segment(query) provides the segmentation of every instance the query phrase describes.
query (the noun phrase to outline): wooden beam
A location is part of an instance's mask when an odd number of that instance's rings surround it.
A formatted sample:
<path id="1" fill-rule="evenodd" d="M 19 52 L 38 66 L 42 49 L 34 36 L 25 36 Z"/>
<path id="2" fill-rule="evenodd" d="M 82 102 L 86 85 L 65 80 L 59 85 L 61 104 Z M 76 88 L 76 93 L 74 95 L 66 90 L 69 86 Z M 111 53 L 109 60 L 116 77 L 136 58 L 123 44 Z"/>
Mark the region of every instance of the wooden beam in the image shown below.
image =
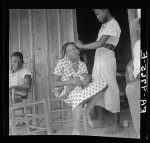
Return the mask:
<path id="1" fill-rule="evenodd" d="M 77 20 L 76 9 L 72 9 L 72 13 L 73 23 L 73 29 L 74 37 L 74 41 L 78 40 L 78 36 L 77 25 Z"/>
<path id="2" fill-rule="evenodd" d="M 132 51 L 132 57 L 133 55 L 133 49 L 134 45 L 138 38 L 138 34 L 135 30 L 131 25 L 131 23 L 136 17 L 137 19 L 137 9 L 130 9 L 126 10 L 128 11 L 128 16 L 129 24 L 130 36 Z"/>
<path id="3" fill-rule="evenodd" d="M 9 14 L 10 15 L 9 20 L 10 20 L 9 23 L 9 28 L 10 28 L 9 32 L 10 42 L 9 44 L 10 48 L 9 47 L 10 51 L 9 50 L 10 56 L 12 52 L 13 53 L 15 51 L 19 51 L 19 45 L 20 47 L 19 41 L 19 37 L 20 39 L 19 34 L 19 30 L 18 26 L 19 28 L 19 22 L 18 24 L 19 20 L 19 10 L 17 9 L 10 9 Z"/>

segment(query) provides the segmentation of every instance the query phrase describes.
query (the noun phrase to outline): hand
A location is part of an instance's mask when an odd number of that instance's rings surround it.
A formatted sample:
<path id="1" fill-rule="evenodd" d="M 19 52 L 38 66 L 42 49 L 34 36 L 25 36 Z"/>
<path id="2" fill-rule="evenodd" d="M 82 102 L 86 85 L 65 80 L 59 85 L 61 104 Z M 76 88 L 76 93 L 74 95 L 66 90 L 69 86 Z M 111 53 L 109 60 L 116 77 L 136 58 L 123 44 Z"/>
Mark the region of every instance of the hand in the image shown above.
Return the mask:
<path id="1" fill-rule="evenodd" d="M 75 41 L 75 45 L 80 49 L 84 48 L 83 47 L 83 43 L 82 42 L 78 40 L 79 41 Z"/>
<path id="2" fill-rule="evenodd" d="M 64 87 L 59 87 L 58 90 L 60 92 L 62 92 L 64 89 Z"/>
<path id="3" fill-rule="evenodd" d="M 71 82 L 72 84 L 77 86 L 81 86 L 82 84 L 79 77 L 76 77 L 72 79 Z"/>

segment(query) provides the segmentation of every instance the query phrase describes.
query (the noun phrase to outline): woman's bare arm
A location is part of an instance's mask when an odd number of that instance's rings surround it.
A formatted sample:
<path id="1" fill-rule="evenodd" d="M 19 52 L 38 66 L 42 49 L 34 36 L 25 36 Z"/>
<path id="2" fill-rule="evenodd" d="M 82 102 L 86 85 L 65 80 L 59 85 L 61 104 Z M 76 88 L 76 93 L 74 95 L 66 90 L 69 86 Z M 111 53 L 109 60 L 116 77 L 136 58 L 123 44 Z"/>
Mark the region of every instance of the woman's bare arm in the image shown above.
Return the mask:
<path id="1" fill-rule="evenodd" d="M 90 49 L 88 50 L 93 49 L 94 49 L 102 47 L 105 42 L 107 41 L 110 36 L 111 35 L 104 35 L 99 39 L 101 40 L 97 41 L 87 44 L 83 44 L 79 42 L 76 42 L 76 44 L 79 48 L 84 49 L 88 49 L 86 50 Z"/>
<path id="2" fill-rule="evenodd" d="M 81 83 L 80 78 L 77 77 L 66 81 L 60 81 L 61 77 L 62 76 L 54 75 L 53 76 L 53 86 L 55 87 L 59 87 L 66 86 L 71 84 L 76 85 L 80 85 Z"/>

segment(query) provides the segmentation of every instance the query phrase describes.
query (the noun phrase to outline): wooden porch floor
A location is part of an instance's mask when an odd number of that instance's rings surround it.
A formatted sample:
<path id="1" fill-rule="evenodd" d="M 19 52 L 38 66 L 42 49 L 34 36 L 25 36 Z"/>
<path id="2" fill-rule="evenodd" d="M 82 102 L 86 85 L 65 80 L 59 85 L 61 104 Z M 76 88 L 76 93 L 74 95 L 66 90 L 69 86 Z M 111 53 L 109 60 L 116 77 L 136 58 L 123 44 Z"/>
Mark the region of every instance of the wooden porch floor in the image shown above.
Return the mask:
<path id="1" fill-rule="evenodd" d="M 88 135 L 86 136 L 94 136 L 107 137 L 124 138 L 130 138 L 137 139 L 136 134 L 134 129 L 133 124 L 131 117 L 130 111 L 128 106 L 125 106 L 121 107 L 121 123 L 124 120 L 128 120 L 128 126 L 126 127 L 124 127 L 123 131 L 120 132 L 112 135 L 111 134 L 107 134 L 106 132 L 110 125 L 111 127 L 112 123 L 112 115 L 111 113 L 107 111 L 105 114 L 105 122 L 106 122 L 104 127 L 102 128 L 97 128 L 93 129 L 89 127 L 88 128 Z M 63 124 L 63 126 L 59 123 L 55 123 L 53 126 L 53 127 L 56 132 L 52 134 L 55 135 L 72 135 L 72 120 L 69 121 L 71 122 L 67 122 Z M 81 121 L 80 129 L 80 133 L 83 137 L 84 135 L 84 131 L 83 126 Z M 38 133 L 37 135 L 46 135 L 46 132 L 40 132 L 42 133 Z"/>
<path id="2" fill-rule="evenodd" d="M 113 135 L 107 134 L 106 131 L 108 128 L 112 123 L 112 114 L 108 112 L 107 111 L 105 115 L 106 117 L 106 123 L 104 127 L 105 128 L 99 128 L 93 129 L 89 127 L 88 128 L 88 136 L 95 136 L 108 137 L 125 138 L 135 138 L 133 139 L 137 138 L 136 135 L 133 125 L 133 123 L 131 117 L 130 111 L 128 106 L 124 107 L 122 107 L 121 110 L 121 123 L 124 120 L 128 120 L 128 126 L 126 127 L 124 127 L 123 131 L 115 134 Z M 71 135 L 72 133 L 72 123 L 70 122 L 66 123 L 65 122 L 63 126 L 62 126 L 58 123 L 54 125 L 54 129 L 56 129 L 56 133 L 53 134 L 56 135 Z M 80 134 L 83 135 L 84 135 L 84 130 L 82 126 L 82 122 L 81 124 Z"/>

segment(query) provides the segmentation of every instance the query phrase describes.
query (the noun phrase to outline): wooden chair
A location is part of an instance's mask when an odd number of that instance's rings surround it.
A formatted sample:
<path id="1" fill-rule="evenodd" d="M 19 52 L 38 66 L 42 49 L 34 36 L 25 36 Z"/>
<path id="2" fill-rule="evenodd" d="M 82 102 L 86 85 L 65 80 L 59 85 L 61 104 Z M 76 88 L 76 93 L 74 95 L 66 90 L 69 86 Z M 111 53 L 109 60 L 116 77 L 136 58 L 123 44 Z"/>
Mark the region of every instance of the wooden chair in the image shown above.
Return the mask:
<path id="1" fill-rule="evenodd" d="M 47 110 L 45 100 L 44 98 L 42 101 L 33 102 L 29 103 L 25 103 L 21 102 L 21 103 L 12 104 L 11 100 L 10 103 L 9 111 L 10 121 L 10 126 L 12 134 L 13 135 L 37 135 L 35 134 L 40 133 L 40 135 L 43 131 L 47 131 L 47 134 L 50 134 L 50 132 L 48 124 L 49 124 Z M 14 110 L 17 109 L 31 107 L 39 105 L 42 104 L 44 112 L 42 115 L 35 114 L 31 113 L 27 113 L 23 115 L 21 116 L 23 117 L 15 117 Z M 31 121 L 35 119 L 39 119 L 41 118 L 45 118 L 46 125 L 45 127 L 41 127 L 34 125 L 30 124 L 29 121 Z M 25 126 L 21 127 L 17 127 L 16 124 L 20 122 L 26 122 L 27 124 Z"/>
<path id="2" fill-rule="evenodd" d="M 15 102 L 15 96 L 19 96 L 18 94 L 16 95 L 16 92 L 17 90 L 13 88 L 11 89 L 10 90 L 11 95 L 9 97 L 9 109 L 10 123 L 10 127 L 11 133 L 9 134 L 16 135 L 31 135 L 43 132 L 43 131 L 47 131 L 47 134 L 50 134 L 50 128 L 48 116 L 48 111 L 46 107 L 45 99 L 44 99 L 40 101 L 35 101 L 34 86 L 34 80 L 35 76 L 34 69 L 34 57 L 33 55 L 33 59 L 27 60 L 25 62 L 24 66 L 30 70 L 32 74 L 32 84 L 31 89 L 27 89 L 23 88 L 19 90 L 26 92 L 28 94 L 27 98 L 22 99 L 22 102 L 16 103 Z M 44 127 L 39 127 L 35 121 L 37 119 L 42 119 L 42 117 L 45 121 L 46 126 Z M 43 113 L 42 115 L 38 115 L 38 113 L 36 113 L 36 109 L 38 105 L 42 105 L 43 109 Z M 21 109 L 25 112 L 17 116 L 15 115 L 15 111 Z M 22 126 L 17 127 L 16 124 L 22 122 L 26 123 L 24 124 L 26 125 Z"/>

